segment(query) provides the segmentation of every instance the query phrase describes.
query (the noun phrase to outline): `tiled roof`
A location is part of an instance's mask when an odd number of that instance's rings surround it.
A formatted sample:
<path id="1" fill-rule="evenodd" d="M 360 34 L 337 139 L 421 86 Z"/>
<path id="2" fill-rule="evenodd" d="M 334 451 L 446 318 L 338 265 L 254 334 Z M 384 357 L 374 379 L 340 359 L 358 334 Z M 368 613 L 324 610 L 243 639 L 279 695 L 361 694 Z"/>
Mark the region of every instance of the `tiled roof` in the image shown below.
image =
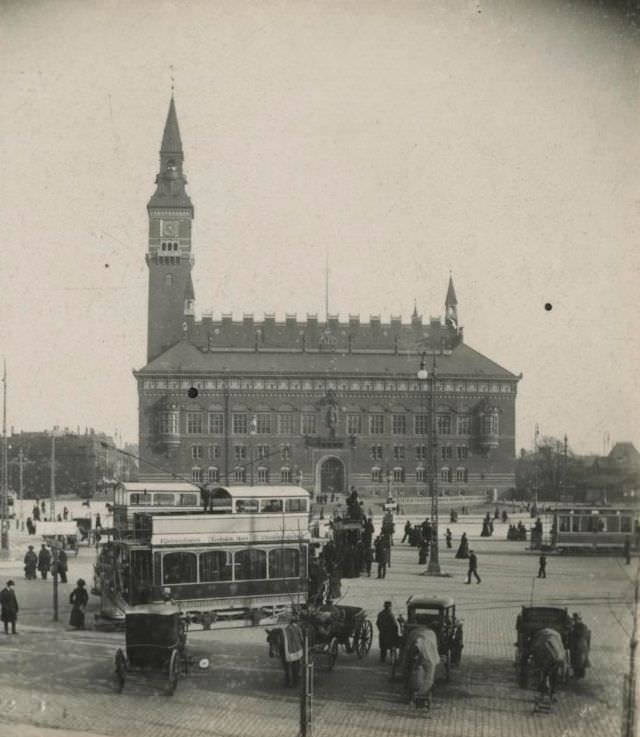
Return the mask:
<path id="1" fill-rule="evenodd" d="M 203 352 L 187 341 L 181 340 L 140 370 L 143 374 L 163 372 L 204 373 L 218 372 L 261 374 L 331 372 L 336 374 L 389 375 L 414 376 L 419 368 L 420 357 L 418 352 L 409 354 L 386 352 L 332 352 L 248 350 L 243 351 L 231 350 Z M 518 377 L 462 342 L 450 353 L 437 356 L 437 368 L 439 375 L 451 377 L 514 379 Z"/>

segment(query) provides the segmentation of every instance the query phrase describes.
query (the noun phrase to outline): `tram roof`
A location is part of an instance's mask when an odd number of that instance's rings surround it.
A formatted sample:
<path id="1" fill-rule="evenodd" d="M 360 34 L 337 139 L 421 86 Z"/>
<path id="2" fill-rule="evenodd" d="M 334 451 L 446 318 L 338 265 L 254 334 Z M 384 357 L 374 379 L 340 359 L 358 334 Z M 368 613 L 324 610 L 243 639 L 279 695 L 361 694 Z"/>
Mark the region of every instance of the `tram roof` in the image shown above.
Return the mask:
<path id="1" fill-rule="evenodd" d="M 286 486 L 278 486 L 270 485 L 268 486 L 215 486 L 210 490 L 214 495 L 219 492 L 225 492 L 232 498 L 265 498 L 284 497 L 288 498 L 295 497 L 309 497 L 309 492 L 301 487 L 288 485 Z"/>
<path id="2" fill-rule="evenodd" d="M 193 484 L 186 482 L 151 482 L 121 482 L 117 485 L 126 491 L 137 492 L 151 492 L 155 491 L 162 492 L 199 492 L 200 488 Z"/>
<path id="3" fill-rule="evenodd" d="M 587 505 L 583 506 L 576 505 L 574 506 L 556 507 L 552 510 L 554 514 L 560 513 L 589 514 L 633 514 L 638 513 L 639 510 L 629 507 L 605 506 L 591 506 Z"/>

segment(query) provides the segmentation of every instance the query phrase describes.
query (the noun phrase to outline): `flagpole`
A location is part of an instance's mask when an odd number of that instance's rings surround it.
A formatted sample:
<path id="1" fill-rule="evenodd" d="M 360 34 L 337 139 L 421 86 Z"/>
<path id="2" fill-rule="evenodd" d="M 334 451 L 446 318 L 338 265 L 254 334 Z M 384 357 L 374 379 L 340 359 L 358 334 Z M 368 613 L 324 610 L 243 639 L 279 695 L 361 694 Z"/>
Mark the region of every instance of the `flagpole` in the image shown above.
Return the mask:
<path id="1" fill-rule="evenodd" d="M 2 481 L 1 507 L 0 522 L 1 527 L 0 534 L 0 558 L 8 558 L 10 554 L 9 527 L 8 508 L 8 446 L 6 422 L 7 404 L 7 380 L 6 359 L 4 359 L 3 366 L 3 417 L 2 438 L 3 442 L 2 453 L 3 460 Z"/>

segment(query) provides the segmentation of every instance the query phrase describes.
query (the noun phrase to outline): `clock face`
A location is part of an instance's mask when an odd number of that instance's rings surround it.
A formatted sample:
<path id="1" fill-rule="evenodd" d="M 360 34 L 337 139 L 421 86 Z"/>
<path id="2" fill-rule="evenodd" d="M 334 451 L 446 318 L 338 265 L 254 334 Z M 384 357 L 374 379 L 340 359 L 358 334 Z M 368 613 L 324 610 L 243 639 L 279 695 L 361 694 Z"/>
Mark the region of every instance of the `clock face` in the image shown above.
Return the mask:
<path id="1" fill-rule="evenodd" d="M 162 226 L 162 235 L 165 236 L 176 237 L 178 234 L 178 221 L 163 221 Z"/>

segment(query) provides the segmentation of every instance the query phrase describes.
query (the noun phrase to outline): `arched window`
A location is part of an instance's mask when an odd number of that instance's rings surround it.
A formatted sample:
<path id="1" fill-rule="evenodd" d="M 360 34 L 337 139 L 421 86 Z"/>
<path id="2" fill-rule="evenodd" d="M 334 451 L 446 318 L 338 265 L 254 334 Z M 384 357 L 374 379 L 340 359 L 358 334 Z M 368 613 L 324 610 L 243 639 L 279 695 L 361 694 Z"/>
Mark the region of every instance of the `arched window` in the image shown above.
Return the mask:
<path id="1" fill-rule="evenodd" d="M 166 274 L 165 277 L 165 286 L 170 287 L 172 286 L 173 282 L 173 278 L 172 274 Z"/>
<path id="2" fill-rule="evenodd" d="M 219 469 L 213 466 L 208 468 L 207 477 L 208 482 L 213 483 L 219 483 Z"/>
<path id="3" fill-rule="evenodd" d="M 280 470 L 280 477 L 281 483 L 291 483 L 292 478 L 291 473 L 291 469 L 288 467 L 282 467 Z"/>
<path id="4" fill-rule="evenodd" d="M 181 552 L 166 553 L 163 557 L 163 584 L 172 584 L 193 583 L 197 582 L 197 559 L 195 553 Z"/>
<path id="5" fill-rule="evenodd" d="M 451 482 L 451 471 L 448 467 L 443 467 L 440 471 L 440 481 L 445 482 Z"/>
<path id="6" fill-rule="evenodd" d="M 234 580 L 247 580 L 266 579 L 267 575 L 267 557 L 265 551 L 252 548 L 243 550 L 236 551 L 234 555 Z"/>
<path id="7" fill-rule="evenodd" d="M 382 469 L 378 466 L 374 466 L 371 470 L 371 482 L 379 483 L 383 481 Z"/>
<path id="8" fill-rule="evenodd" d="M 400 467 L 395 467 L 393 470 L 393 482 L 405 482 L 405 473 L 404 468 Z"/>
<path id="9" fill-rule="evenodd" d="M 269 579 L 280 578 L 294 578 L 299 576 L 299 550 L 288 548 L 281 548 L 269 551 L 268 559 L 269 569 Z"/>
<path id="10" fill-rule="evenodd" d="M 198 467 L 193 467 L 192 470 L 192 481 L 195 483 L 200 483 L 202 480 L 202 470 Z"/>
<path id="11" fill-rule="evenodd" d="M 426 482 L 426 472 L 425 468 L 419 466 L 416 470 L 416 481 L 419 482 Z"/>
<path id="12" fill-rule="evenodd" d="M 257 472 L 257 482 L 260 484 L 269 484 L 269 469 L 265 467 L 258 467 Z"/>
<path id="13" fill-rule="evenodd" d="M 235 467 L 233 471 L 233 480 L 242 483 L 246 483 L 246 471 L 244 467 Z"/>

